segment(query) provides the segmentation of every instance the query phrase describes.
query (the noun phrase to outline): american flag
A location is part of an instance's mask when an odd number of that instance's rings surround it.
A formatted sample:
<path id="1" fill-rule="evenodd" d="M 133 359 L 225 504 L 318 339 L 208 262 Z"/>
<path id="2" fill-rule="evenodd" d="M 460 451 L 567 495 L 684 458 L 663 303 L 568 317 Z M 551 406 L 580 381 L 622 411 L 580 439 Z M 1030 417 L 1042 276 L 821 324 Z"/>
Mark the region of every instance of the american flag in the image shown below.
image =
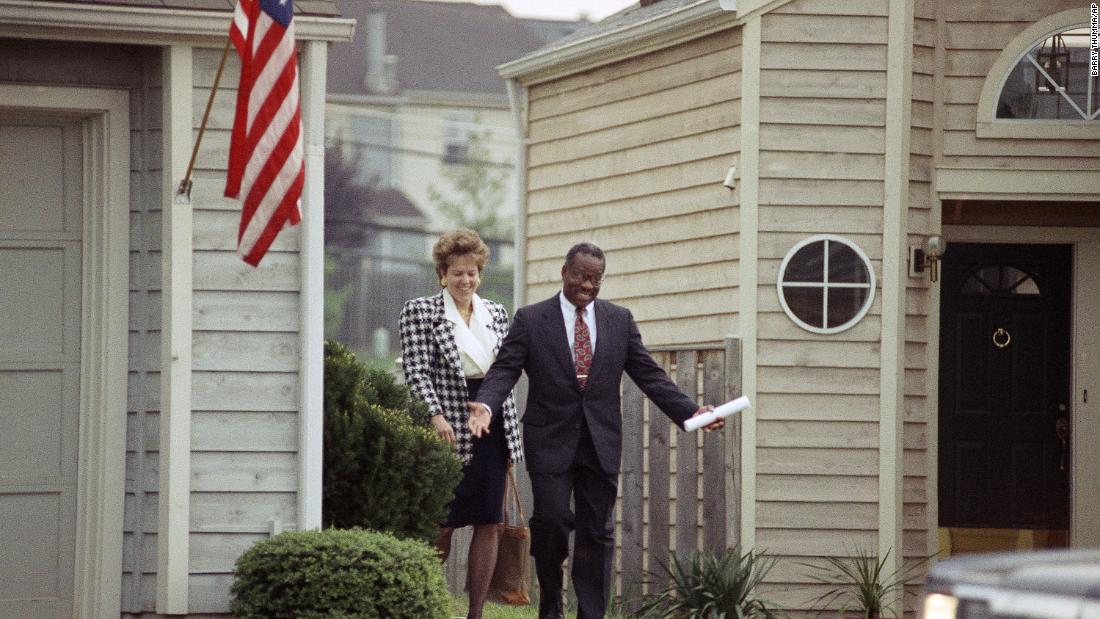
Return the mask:
<path id="1" fill-rule="evenodd" d="M 225 196 L 244 200 L 238 238 L 238 252 L 246 263 L 257 266 L 283 226 L 298 224 L 300 220 L 300 199 L 304 182 L 303 147 L 300 116 L 299 85 L 295 47 L 292 0 L 238 0 L 230 30 L 230 37 L 242 62 L 234 125 L 232 131 Z"/>

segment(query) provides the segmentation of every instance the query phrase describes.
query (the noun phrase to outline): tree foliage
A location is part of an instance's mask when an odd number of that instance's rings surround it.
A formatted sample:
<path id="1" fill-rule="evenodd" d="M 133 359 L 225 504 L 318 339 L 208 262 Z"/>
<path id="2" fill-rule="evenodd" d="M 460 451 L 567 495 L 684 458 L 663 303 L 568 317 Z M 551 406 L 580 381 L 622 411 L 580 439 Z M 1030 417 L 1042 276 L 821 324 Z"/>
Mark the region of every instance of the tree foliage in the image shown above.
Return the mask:
<path id="1" fill-rule="evenodd" d="M 487 144 L 492 140 L 491 129 L 467 132 L 467 150 L 462 162 L 444 167 L 440 175 L 450 184 L 450 191 L 441 190 L 433 184 L 428 185 L 429 199 L 439 211 L 456 225 L 469 228 L 488 238 L 506 238 L 510 233 L 512 224 L 511 216 L 503 211 L 510 173 L 508 164 L 494 162 Z"/>
<path id="2" fill-rule="evenodd" d="M 345 149 L 340 142 L 325 146 L 324 202 L 325 206 L 325 229 L 326 245 L 334 244 L 346 247 L 360 247 L 365 240 L 366 213 L 373 198 L 373 194 L 377 181 L 377 177 L 371 177 L 368 183 L 361 182 L 361 156 L 357 153 L 349 157 L 345 157 Z"/>

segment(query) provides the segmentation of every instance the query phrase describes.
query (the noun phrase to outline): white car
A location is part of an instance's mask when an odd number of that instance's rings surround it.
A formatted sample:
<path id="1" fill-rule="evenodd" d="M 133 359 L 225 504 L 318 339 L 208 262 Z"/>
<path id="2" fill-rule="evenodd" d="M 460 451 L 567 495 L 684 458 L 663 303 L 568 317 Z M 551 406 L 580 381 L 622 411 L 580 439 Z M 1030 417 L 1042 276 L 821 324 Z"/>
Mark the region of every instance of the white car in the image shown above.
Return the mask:
<path id="1" fill-rule="evenodd" d="M 921 619 L 1100 619 L 1100 549 L 1093 550 L 1016 552 L 958 556 L 944 561 L 933 567 L 925 584 Z"/>

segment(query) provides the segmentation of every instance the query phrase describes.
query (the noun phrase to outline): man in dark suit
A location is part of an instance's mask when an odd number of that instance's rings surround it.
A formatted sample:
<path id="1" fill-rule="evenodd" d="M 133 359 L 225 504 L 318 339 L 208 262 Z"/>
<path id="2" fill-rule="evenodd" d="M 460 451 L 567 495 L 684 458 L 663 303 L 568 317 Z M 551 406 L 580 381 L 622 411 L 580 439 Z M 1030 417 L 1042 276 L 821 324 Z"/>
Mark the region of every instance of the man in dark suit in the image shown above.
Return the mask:
<path id="1" fill-rule="evenodd" d="M 578 601 L 578 619 L 603 619 L 608 603 L 614 547 L 614 511 L 622 445 L 620 382 L 624 371 L 676 425 L 713 407 L 700 408 L 674 384 L 646 350 L 630 311 L 597 297 L 605 269 L 604 253 L 594 244 L 580 243 L 569 250 L 562 268 L 562 291 L 552 298 L 519 309 L 494 363 L 485 377 L 475 402 L 470 402 L 470 427 L 476 437 L 488 430 L 490 415 L 499 410 L 523 370 L 529 377 L 529 393 L 523 423 L 524 449 L 534 497 L 534 508 L 530 522 L 533 554 L 541 592 L 539 619 L 562 618 L 562 565 L 568 556 L 568 535 L 575 529 L 572 581 Z M 570 509 L 571 495 L 576 505 L 576 515 Z M 707 429 L 723 427 L 720 420 Z"/>

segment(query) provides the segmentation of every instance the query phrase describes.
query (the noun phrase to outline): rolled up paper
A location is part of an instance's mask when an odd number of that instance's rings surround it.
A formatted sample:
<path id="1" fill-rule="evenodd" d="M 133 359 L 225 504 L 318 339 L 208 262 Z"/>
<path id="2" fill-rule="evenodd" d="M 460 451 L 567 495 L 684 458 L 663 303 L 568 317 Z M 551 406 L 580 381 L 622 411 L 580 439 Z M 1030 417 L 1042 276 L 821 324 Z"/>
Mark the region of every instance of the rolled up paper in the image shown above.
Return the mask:
<path id="1" fill-rule="evenodd" d="M 719 419 L 721 419 L 742 411 L 749 407 L 750 403 L 747 396 L 742 396 L 717 407 L 713 410 L 691 418 L 684 422 L 684 429 L 687 431 L 694 431 L 698 429 L 709 425 Z"/>

